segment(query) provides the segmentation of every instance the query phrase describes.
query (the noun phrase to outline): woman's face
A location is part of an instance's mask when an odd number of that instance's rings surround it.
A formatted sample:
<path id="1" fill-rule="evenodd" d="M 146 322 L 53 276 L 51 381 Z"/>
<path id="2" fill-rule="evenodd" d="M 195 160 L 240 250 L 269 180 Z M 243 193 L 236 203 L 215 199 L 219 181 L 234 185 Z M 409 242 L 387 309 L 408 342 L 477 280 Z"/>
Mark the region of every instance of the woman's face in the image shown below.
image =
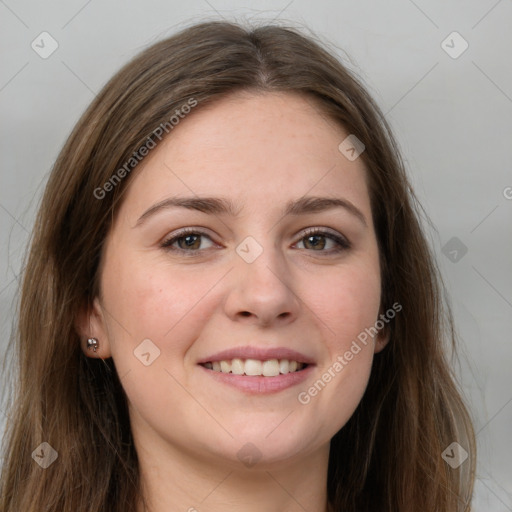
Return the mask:
<path id="1" fill-rule="evenodd" d="M 99 358 L 112 356 L 127 396 L 133 433 L 139 449 L 161 456 L 189 456 L 200 462 L 223 460 L 226 464 L 267 465 L 294 462 L 317 453 L 327 456 L 330 438 L 350 419 L 367 386 L 374 353 L 384 347 L 385 337 L 360 336 L 379 318 L 380 290 L 379 256 L 362 159 L 338 147 L 349 134 L 322 115 L 311 100 L 290 93 L 244 94 L 234 95 L 191 113 L 174 128 L 170 136 L 140 164 L 126 194 L 104 248 L 101 276 L 102 296 L 90 318 L 92 334 L 100 340 Z"/>

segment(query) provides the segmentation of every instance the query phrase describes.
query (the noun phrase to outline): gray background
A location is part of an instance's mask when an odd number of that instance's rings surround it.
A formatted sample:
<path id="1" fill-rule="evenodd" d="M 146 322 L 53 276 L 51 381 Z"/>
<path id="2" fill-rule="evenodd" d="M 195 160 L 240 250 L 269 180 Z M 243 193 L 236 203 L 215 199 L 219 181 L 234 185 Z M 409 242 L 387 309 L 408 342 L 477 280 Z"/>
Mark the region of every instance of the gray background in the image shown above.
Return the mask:
<path id="1" fill-rule="evenodd" d="M 392 125 L 418 195 L 436 229 L 427 229 L 451 298 L 462 346 L 460 364 L 455 367 L 475 421 L 479 453 L 479 461 L 474 505 L 477 512 L 512 511 L 512 373 L 509 367 L 512 360 L 512 229 L 512 121 L 512 0 L 449 1 L 399 0 L 380 2 L 282 0 L 260 1 L 256 10 L 246 1 L 210 0 L 133 2 L 86 0 L 51 2 L 0 0 L 0 37 L 2 51 L 0 65 L 1 152 L 0 221 L 0 273 L 1 347 L 2 353 L 11 329 L 22 257 L 42 190 L 53 162 L 76 120 L 110 76 L 125 62 L 144 47 L 196 21 L 211 19 L 278 21 L 307 26 L 331 45 L 341 58 L 351 57 L 347 65 L 361 76 Z M 31 48 L 32 41 L 49 50 L 51 41 L 37 37 L 46 30 L 58 43 L 56 52 L 44 59 Z M 457 30 L 470 47 L 459 56 L 464 41 L 448 34 Z M 6 415 L 0 411 L 2 424 Z"/>

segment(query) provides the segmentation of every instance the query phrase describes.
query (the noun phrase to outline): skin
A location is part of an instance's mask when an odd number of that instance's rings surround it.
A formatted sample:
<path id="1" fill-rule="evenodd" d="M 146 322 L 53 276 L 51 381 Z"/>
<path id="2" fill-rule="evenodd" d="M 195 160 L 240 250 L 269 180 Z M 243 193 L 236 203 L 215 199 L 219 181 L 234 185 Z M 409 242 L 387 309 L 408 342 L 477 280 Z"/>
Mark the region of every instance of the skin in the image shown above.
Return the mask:
<path id="1" fill-rule="evenodd" d="M 330 439 L 350 419 L 367 386 L 374 354 L 389 341 L 381 331 L 307 404 L 298 402 L 298 393 L 307 391 L 366 328 L 374 325 L 380 313 L 380 275 L 378 247 L 371 216 L 365 165 L 360 157 L 351 162 L 337 149 L 348 133 L 321 114 L 312 100 L 292 93 L 236 94 L 189 114 L 137 169 L 105 243 L 101 269 L 101 295 L 81 320 L 84 352 L 90 357 L 113 358 L 129 402 L 130 419 L 145 491 L 153 512 L 184 511 L 326 511 L 326 482 Z M 250 394 L 214 380 L 197 361 L 223 349 L 247 345 L 290 348 L 312 357 L 316 363 L 306 381 L 273 394 Z M 164 208 L 138 223 L 138 219 L 155 204 L 173 196 L 227 197 L 241 208 L 239 215 L 211 214 L 183 208 Z M 366 225 L 345 208 L 283 217 L 285 203 L 305 196 L 340 197 L 356 205 L 366 220 Z M 192 226 L 208 235 L 191 240 L 195 257 L 161 248 L 161 243 L 182 228 Z M 338 243 L 326 236 L 312 240 L 303 233 L 307 227 L 325 228 L 346 238 L 352 247 L 334 253 Z M 236 252 L 237 246 L 250 235 L 264 251 L 250 264 Z M 133 353 L 145 338 L 160 350 L 160 355 L 147 367 Z M 246 443 L 257 463 L 249 467 L 236 454 Z M 85 339 L 95 335 L 101 345 L 96 353 L 86 350 Z M 183 240 L 173 247 L 187 247 Z"/>

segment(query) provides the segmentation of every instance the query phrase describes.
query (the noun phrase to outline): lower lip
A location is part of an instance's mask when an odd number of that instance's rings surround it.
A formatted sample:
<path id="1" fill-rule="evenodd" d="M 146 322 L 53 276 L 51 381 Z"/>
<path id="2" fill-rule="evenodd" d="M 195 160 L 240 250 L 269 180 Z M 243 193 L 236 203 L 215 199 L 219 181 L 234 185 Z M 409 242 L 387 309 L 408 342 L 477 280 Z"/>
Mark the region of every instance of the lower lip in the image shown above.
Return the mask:
<path id="1" fill-rule="evenodd" d="M 311 364 L 302 370 L 291 373 L 283 374 L 273 377 L 255 376 L 237 375 L 230 373 L 224 373 L 212 370 L 199 365 L 208 375 L 220 382 L 229 385 L 247 393 L 254 394 L 266 394 L 275 393 L 291 387 L 300 383 L 307 379 L 315 366 Z"/>

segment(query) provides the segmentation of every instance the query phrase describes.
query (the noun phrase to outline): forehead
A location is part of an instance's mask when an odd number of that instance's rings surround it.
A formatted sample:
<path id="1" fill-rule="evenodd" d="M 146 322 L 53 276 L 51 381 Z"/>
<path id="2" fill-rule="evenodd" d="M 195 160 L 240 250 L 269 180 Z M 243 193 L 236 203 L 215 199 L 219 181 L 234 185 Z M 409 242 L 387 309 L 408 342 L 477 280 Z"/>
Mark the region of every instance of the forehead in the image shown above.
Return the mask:
<path id="1" fill-rule="evenodd" d="M 344 196 L 368 214 L 370 207 L 366 184 L 366 168 L 361 158 L 351 161 L 340 152 L 339 145 L 349 134 L 345 129 L 326 115 L 314 99 L 294 93 L 257 93 L 241 92 L 225 97 L 206 106 L 198 106 L 177 125 L 166 139 L 150 153 L 140 165 L 124 199 L 136 212 L 148 206 L 148 201 L 156 202 L 172 195 L 230 197 L 248 209 L 281 204 L 305 195 Z"/>

